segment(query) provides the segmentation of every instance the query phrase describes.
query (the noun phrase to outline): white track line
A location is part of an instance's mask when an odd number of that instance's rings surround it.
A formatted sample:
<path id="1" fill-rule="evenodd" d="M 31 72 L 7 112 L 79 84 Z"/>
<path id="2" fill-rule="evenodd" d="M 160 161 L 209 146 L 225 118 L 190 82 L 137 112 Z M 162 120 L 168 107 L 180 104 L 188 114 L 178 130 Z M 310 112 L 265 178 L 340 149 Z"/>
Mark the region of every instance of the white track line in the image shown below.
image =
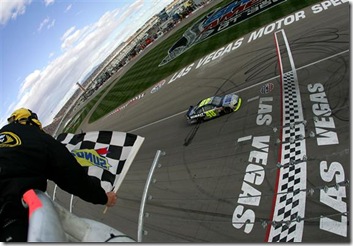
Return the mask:
<path id="1" fill-rule="evenodd" d="M 185 110 L 180 112 L 164 118 L 137 128 L 127 131 L 129 132 L 133 132 L 147 127 L 164 121 L 180 115 L 187 112 L 187 110 Z M 296 69 L 298 71 L 300 70 L 316 64 L 327 60 L 332 58 L 343 54 L 347 52 L 349 52 L 349 50 L 344 50 L 346 51 L 343 51 L 334 55 L 324 58 L 312 63 L 308 64 Z M 273 80 L 277 78 L 279 78 L 280 75 L 278 75 L 273 77 L 258 83 L 244 88 L 234 92 L 236 94 L 243 91 L 248 90 L 252 88 Z"/>

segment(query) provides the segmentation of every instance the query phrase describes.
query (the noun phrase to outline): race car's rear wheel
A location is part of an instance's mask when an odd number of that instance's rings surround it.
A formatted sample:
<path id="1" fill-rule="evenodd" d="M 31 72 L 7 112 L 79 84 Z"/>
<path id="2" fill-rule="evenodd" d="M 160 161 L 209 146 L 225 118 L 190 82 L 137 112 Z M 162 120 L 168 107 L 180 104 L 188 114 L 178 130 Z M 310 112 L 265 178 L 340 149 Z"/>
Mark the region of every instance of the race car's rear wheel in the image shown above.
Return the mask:
<path id="1" fill-rule="evenodd" d="M 205 121 L 205 117 L 201 117 L 203 118 L 197 118 L 197 123 L 201 123 Z"/>

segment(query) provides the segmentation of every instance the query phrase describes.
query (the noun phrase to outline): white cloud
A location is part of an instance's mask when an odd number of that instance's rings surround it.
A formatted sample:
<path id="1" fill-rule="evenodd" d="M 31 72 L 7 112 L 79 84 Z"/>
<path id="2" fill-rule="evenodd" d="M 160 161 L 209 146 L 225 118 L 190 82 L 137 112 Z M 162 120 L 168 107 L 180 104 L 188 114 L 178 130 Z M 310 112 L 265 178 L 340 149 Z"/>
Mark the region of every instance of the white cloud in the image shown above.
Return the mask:
<path id="1" fill-rule="evenodd" d="M 37 30 L 39 33 L 46 24 L 47 26 L 47 24 L 49 21 L 49 17 L 48 17 L 44 19 L 40 24 Z"/>
<path id="2" fill-rule="evenodd" d="M 72 4 L 69 4 L 66 8 L 64 12 L 66 13 L 70 11 L 72 7 Z"/>
<path id="3" fill-rule="evenodd" d="M 54 19 L 47 25 L 47 29 L 51 29 L 55 24 L 55 19 Z"/>
<path id="4" fill-rule="evenodd" d="M 40 24 L 37 30 L 39 32 L 45 27 L 49 30 L 51 28 L 55 25 L 55 18 L 54 20 L 50 20 L 49 16 L 48 18 L 47 16 Z"/>
<path id="5" fill-rule="evenodd" d="M 44 0 L 45 6 L 48 6 L 54 3 L 56 1 L 54 0 Z"/>
<path id="6" fill-rule="evenodd" d="M 75 42 L 79 39 L 82 32 L 81 30 L 77 30 L 71 34 L 72 30 L 73 31 L 75 30 L 71 28 L 64 34 L 65 38 L 62 38 L 63 43 L 62 43 L 61 47 L 64 51 L 65 50 L 73 46 Z"/>
<path id="7" fill-rule="evenodd" d="M 62 35 L 61 40 L 65 40 L 70 34 L 71 36 L 71 34 L 76 28 L 77 27 L 73 26 L 71 27 Z"/>
<path id="8" fill-rule="evenodd" d="M 25 91 L 28 89 L 32 88 L 36 82 L 40 80 L 40 70 L 35 70 L 35 71 L 28 75 L 25 79 L 21 86 L 18 97 L 22 97 Z"/>
<path id="9" fill-rule="evenodd" d="M 136 12 L 142 11 L 144 0 L 138 0 L 129 6 L 119 9 L 106 12 L 97 22 L 79 29 L 74 26 L 68 29 L 61 37 L 63 53 L 59 56 L 52 60 L 44 67 L 34 71 L 26 77 L 22 84 L 18 94 L 19 98 L 16 104 L 11 105 L 8 111 L 10 112 L 20 107 L 27 107 L 37 113 L 41 121 L 44 126 L 48 125 L 64 105 L 77 89 L 76 82 L 80 82 L 92 68 L 99 64 L 125 39 L 133 34 L 140 26 L 134 26 L 132 20 L 131 16 L 140 14 Z M 44 23 L 49 26 L 50 20 Z M 126 31 L 121 34 L 121 30 Z"/>
<path id="10" fill-rule="evenodd" d="M 16 20 L 17 16 L 22 15 L 24 14 L 26 10 L 26 6 L 30 4 L 33 0 L 1 0 L 0 17 L 0 24 L 5 26 L 7 22 L 11 19 Z"/>

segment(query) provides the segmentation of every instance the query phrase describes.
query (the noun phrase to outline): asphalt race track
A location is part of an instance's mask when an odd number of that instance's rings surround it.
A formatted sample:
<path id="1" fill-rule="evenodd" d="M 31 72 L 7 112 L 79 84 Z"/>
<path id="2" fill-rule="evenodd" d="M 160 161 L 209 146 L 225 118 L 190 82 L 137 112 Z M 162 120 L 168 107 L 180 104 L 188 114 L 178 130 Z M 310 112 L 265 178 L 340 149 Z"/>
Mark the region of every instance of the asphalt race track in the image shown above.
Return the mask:
<path id="1" fill-rule="evenodd" d="M 130 103 L 126 108 L 116 111 L 93 124 L 83 126 L 82 131 L 101 130 L 127 131 L 142 136 L 145 140 L 118 192 L 118 204 L 103 214 L 104 206 L 94 206 L 75 197 L 73 212 L 77 215 L 97 220 L 116 228 L 137 240 L 138 217 L 143 190 L 149 171 L 157 150 L 162 150 L 166 154 L 159 159 L 160 166 L 155 170 L 145 209 L 143 242 L 252 243 L 281 241 L 285 242 L 326 243 L 351 242 L 350 211 L 350 99 L 350 10 L 348 2 L 320 11 L 320 6 L 304 9 L 274 24 L 263 27 L 263 32 L 253 32 L 214 53 L 191 64 L 185 64 L 185 69 L 165 79 L 165 83 L 158 91 L 151 93 L 152 88 L 146 90 L 144 95 Z M 232 92 L 239 94 L 243 102 L 239 111 L 198 125 L 188 125 L 185 116 L 187 108 L 202 99 L 216 94 L 221 95 Z M 59 202 L 67 201 L 68 195 L 62 192 L 57 195 Z"/>

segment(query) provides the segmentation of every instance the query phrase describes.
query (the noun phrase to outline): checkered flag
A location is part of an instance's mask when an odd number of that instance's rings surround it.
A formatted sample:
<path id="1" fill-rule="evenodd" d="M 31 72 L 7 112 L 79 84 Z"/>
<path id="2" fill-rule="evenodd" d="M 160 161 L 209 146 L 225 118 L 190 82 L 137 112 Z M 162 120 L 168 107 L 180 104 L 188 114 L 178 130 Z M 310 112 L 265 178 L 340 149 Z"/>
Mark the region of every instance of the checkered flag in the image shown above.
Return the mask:
<path id="1" fill-rule="evenodd" d="M 87 171 L 88 175 L 98 177 L 101 181 L 101 185 L 106 192 L 112 191 L 116 192 L 121 184 L 127 172 L 143 142 L 144 138 L 130 133 L 111 131 L 94 131 L 79 134 L 63 133 L 57 137 L 57 140 L 66 145 L 69 151 L 74 155 L 76 159 Z"/>

